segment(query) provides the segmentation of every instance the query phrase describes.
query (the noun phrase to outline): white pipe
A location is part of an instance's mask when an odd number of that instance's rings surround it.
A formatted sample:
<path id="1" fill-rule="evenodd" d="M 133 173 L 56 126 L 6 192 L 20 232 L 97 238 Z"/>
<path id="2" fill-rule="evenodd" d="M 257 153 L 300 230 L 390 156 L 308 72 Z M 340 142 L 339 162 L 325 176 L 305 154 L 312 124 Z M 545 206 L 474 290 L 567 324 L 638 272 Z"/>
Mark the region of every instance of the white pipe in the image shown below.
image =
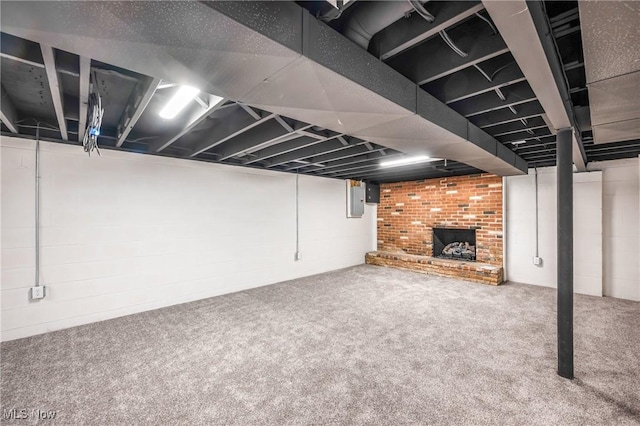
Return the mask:
<path id="1" fill-rule="evenodd" d="M 39 141 L 40 127 L 40 122 L 38 122 L 36 131 L 35 164 L 35 287 L 40 286 L 40 282 L 39 278 L 40 272 L 40 225 L 39 227 L 40 219 L 40 213 L 39 209 L 40 193 L 39 183 L 40 179 L 40 145 Z"/>

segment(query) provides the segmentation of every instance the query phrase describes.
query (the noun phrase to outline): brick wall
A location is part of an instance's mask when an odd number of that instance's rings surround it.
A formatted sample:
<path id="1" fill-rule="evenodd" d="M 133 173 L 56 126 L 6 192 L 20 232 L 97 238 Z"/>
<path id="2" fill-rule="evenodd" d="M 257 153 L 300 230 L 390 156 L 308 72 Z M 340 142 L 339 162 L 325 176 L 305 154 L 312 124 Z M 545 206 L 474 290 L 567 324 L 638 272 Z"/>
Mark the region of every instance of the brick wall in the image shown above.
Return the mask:
<path id="1" fill-rule="evenodd" d="M 386 184 L 380 186 L 381 195 L 377 218 L 378 251 L 404 252 L 410 254 L 432 256 L 432 227 L 476 229 L 476 261 L 502 266 L 503 258 L 502 231 L 502 177 L 487 174 L 478 174 L 465 176 Z"/>

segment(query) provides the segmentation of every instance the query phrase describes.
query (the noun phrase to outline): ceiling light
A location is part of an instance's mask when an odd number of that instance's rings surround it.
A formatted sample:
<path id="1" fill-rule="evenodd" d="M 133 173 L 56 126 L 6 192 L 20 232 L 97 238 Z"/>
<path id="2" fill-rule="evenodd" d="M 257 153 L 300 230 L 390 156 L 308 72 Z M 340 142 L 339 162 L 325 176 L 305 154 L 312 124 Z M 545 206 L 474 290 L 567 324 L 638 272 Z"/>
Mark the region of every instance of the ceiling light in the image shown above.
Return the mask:
<path id="1" fill-rule="evenodd" d="M 437 160 L 425 155 L 420 156 L 408 157 L 402 159 L 385 161 L 378 164 L 382 167 L 393 167 L 405 165 L 415 164 L 429 161 L 433 161 Z"/>
<path id="2" fill-rule="evenodd" d="M 517 145 L 515 146 L 520 145 L 526 143 L 526 141 L 524 140 L 519 140 L 521 141 L 516 141 L 510 143 L 513 145 Z"/>
<path id="3" fill-rule="evenodd" d="M 160 116 L 165 119 L 170 119 L 175 117 L 180 111 L 186 107 L 186 105 L 198 95 L 200 91 L 198 89 L 188 86 L 181 86 L 168 103 L 160 112 Z"/>

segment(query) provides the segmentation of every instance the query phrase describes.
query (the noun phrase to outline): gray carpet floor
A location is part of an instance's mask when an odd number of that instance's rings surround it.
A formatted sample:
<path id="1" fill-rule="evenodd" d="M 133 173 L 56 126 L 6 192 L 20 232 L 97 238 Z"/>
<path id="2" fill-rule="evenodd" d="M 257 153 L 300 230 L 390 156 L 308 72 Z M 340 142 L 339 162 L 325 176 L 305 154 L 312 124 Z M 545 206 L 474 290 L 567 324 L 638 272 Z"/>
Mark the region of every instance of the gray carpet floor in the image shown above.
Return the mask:
<path id="1" fill-rule="evenodd" d="M 640 424 L 640 303 L 605 298 L 575 296 L 576 380 L 569 381 L 556 376 L 555 290 L 513 283 L 495 287 L 398 270 L 365 265 L 1 344 L 2 408 L 57 410 L 57 419 L 42 424 L 409 424 Z"/>

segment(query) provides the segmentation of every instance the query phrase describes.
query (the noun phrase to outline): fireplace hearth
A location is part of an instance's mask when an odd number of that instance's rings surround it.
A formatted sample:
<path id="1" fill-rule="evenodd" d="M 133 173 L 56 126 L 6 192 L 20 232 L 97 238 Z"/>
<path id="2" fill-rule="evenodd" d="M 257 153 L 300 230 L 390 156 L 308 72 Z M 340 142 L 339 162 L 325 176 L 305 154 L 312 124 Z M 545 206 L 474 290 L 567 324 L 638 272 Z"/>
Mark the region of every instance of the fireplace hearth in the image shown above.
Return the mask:
<path id="1" fill-rule="evenodd" d="M 470 261 L 476 261 L 476 229 L 440 228 L 433 228 L 433 257 Z"/>

